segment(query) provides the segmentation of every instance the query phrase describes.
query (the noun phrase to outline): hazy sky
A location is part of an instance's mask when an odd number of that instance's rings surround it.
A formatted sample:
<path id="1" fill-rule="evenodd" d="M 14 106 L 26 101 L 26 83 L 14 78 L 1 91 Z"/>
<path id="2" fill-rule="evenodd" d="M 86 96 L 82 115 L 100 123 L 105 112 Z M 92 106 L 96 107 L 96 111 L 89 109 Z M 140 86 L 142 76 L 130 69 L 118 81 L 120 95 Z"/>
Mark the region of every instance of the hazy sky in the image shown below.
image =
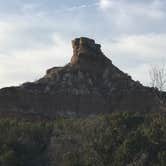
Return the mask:
<path id="1" fill-rule="evenodd" d="M 135 80 L 139 80 L 148 85 L 148 74 L 149 66 L 153 64 L 161 64 L 166 63 L 166 0 L 60 0 L 0 0 L 0 87 L 14 85 L 18 85 L 26 81 L 33 81 L 44 75 L 45 70 L 54 66 L 64 65 L 69 62 L 72 54 L 72 51 L 70 42 L 73 38 L 83 36 L 94 38 L 98 43 L 102 44 L 102 50 L 113 62 L 116 65 L 125 72 L 130 74 Z"/>

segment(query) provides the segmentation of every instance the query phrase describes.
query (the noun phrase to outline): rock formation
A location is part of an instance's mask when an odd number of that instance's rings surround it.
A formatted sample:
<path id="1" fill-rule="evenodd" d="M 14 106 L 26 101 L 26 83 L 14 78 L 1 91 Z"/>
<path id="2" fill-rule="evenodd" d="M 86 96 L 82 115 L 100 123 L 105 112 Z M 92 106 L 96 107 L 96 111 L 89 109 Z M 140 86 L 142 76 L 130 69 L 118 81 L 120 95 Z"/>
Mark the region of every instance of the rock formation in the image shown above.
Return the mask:
<path id="1" fill-rule="evenodd" d="M 92 116 L 98 114 L 103 114 L 115 111 L 155 111 L 160 109 L 161 101 L 153 88 L 145 87 L 138 82 L 131 79 L 132 78 L 115 67 L 112 63 L 101 51 L 101 46 L 91 39 L 81 37 L 72 41 L 73 51 L 73 55 L 70 62 L 63 67 L 54 67 L 48 70 L 47 71 L 44 77 L 35 82 L 29 83 L 25 83 L 18 87 L 14 87 L 4 88 L 0 90 L 0 114 L 3 115 L 38 116 L 43 117 L 54 118 L 58 116 Z"/>

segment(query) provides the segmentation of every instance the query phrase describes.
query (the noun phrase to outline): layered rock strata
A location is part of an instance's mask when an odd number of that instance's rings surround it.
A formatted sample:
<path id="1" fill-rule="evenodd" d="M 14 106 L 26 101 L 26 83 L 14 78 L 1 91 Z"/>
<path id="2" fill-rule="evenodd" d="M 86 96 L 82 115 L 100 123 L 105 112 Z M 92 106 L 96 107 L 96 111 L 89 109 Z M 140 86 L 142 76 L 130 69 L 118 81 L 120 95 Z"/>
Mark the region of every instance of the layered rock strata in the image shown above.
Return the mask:
<path id="1" fill-rule="evenodd" d="M 50 118 L 54 118 L 58 116 L 65 116 L 69 117 L 80 116 L 93 116 L 97 114 L 103 114 L 115 111 L 152 111 L 159 110 L 161 106 L 161 102 L 157 94 L 153 88 L 145 87 L 137 81 L 132 80 L 132 78 L 113 65 L 111 60 L 106 57 L 101 50 L 101 46 L 91 39 L 82 37 L 72 41 L 73 55 L 70 62 L 63 67 L 54 67 L 48 70 L 47 71 L 44 77 L 35 82 L 25 83 L 18 87 L 11 87 L 0 89 L 0 115 L 23 115 L 38 116 Z"/>

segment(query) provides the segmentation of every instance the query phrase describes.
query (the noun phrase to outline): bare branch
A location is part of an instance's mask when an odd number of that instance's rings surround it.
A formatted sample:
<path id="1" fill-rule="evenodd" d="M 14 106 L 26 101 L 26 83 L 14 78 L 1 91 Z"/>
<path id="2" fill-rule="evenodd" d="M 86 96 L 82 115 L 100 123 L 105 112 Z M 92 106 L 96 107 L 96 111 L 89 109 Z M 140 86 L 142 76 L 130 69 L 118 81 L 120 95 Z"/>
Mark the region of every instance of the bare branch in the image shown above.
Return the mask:
<path id="1" fill-rule="evenodd" d="M 153 67 L 152 65 L 149 71 L 150 81 L 150 85 L 153 87 L 157 88 L 161 91 L 165 90 L 166 88 L 166 66 L 164 65 L 159 65 L 161 66 L 157 65 L 153 65 Z"/>

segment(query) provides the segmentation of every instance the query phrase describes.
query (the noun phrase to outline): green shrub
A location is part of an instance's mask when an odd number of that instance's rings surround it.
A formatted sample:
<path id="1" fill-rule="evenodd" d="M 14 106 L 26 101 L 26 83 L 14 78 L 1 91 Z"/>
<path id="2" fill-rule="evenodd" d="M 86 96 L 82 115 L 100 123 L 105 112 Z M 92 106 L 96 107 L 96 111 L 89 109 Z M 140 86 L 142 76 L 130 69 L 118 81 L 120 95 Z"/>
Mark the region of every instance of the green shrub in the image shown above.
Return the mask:
<path id="1" fill-rule="evenodd" d="M 58 164 L 58 166 L 121 166 L 126 165 L 130 166 L 135 165 L 148 166 L 146 165 L 155 166 L 166 166 L 166 117 L 164 113 L 129 113 L 113 113 L 109 115 L 84 118 L 72 118 L 68 119 L 60 118 L 54 121 L 46 122 L 33 122 L 22 120 L 22 121 L 11 119 L 0 119 L 0 165 L 5 166 L 50 166 Z"/>

